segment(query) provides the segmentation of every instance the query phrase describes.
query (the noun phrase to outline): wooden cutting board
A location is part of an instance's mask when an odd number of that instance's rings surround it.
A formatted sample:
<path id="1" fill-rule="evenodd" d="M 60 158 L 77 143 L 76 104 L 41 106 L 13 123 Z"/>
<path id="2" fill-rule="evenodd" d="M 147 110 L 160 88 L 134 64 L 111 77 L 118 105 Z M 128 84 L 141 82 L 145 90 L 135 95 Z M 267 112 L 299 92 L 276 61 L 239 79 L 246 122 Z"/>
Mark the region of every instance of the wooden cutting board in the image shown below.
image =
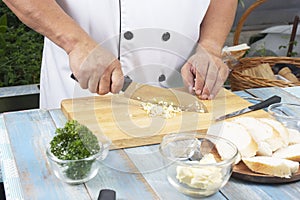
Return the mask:
<path id="1" fill-rule="evenodd" d="M 169 133 L 195 131 L 205 133 L 210 125 L 214 122 L 214 118 L 221 115 L 244 108 L 252 104 L 231 92 L 223 89 L 214 100 L 207 100 L 202 102 L 207 106 L 208 113 L 201 113 L 185 112 L 179 113 L 174 117 L 170 119 L 165 119 L 161 117 L 149 117 L 145 111 L 141 107 L 139 101 L 132 100 L 125 98 L 122 94 L 114 95 L 96 96 L 63 100 L 61 103 L 61 108 L 65 116 L 69 119 L 74 119 L 85 125 L 97 135 L 104 135 L 111 139 L 112 143 L 111 149 L 127 148 L 160 143 L 163 136 Z M 259 111 L 251 112 L 244 115 L 245 116 L 262 117 L 269 116 L 267 112 L 260 110 Z"/>

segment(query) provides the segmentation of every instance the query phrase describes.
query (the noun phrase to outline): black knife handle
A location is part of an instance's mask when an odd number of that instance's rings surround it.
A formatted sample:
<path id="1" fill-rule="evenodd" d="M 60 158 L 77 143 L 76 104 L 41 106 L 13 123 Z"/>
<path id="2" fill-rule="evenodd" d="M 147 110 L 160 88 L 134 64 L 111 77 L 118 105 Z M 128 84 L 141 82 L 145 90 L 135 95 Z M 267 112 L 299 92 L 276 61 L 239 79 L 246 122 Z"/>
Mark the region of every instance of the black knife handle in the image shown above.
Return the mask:
<path id="1" fill-rule="evenodd" d="M 281 97 L 280 97 L 276 95 L 273 96 L 267 99 L 266 100 L 254 105 L 247 107 L 250 109 L 254 111 L 257 110 L 265 108 L 272 104 L 277 103 L 279 103 L 281 101 Z"/>
<path id="2" fill-rule="evenodd" d="M 71 78 L 78 82 L 77 78 L 75 77 L 73 73 L 70 75 Z"/>
<path id="3" fill-rule="evenodd" d="M 116 200 L 116 192 L 113 190 L 107 189 L 104 189 L 100 190 L 98 198 L 98 200 Z"/>

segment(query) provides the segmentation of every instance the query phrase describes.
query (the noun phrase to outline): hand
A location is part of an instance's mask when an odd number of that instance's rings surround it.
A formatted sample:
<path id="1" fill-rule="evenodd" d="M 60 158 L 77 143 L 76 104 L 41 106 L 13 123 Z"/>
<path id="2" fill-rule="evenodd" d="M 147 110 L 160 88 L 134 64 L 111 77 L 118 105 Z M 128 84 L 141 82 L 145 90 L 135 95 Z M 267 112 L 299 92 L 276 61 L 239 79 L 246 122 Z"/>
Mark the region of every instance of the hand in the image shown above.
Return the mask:
<path id="1" fill-rule="evenodd" d="M 217 94 L 223 85 L 227 78 L 229 73 L 229 69 L 227 65 L 222 61 L 221 56 L 214 55 L 207 52 L 203 47 L 199 46 L 197 49 L 195 54 L 191 56 L 181 69 L 181 72 L 184 84 L 188 89 L 190 93 L 195 93 L 199 98 L 204 100 L 209 99 L 213 99 Z"/>
<path id="2" fill-rule="evenodd" d="M 69 56 L 70 66 L 73 73 L 80 85 L 84 89 L 89 89 L 89 91 L 93 93 L 97 93 L 102 95 L 110 92 L 114 93 L 118 93 L 122 88 L 124 79 L 123 74 L 119 60 L 111 53 L 103 48 L 91 39 L 86 42 L 82 42 L 74 47 L 72 51 L 70 51 Z"/>

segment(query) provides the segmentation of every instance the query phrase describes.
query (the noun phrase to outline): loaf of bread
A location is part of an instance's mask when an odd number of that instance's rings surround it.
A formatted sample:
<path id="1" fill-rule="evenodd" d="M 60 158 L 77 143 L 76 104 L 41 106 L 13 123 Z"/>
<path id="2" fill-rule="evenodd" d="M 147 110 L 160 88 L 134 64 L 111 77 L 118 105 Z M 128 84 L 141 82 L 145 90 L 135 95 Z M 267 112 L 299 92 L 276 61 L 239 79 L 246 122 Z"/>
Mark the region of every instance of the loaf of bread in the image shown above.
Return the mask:
<path id="1" fill-rule="evenodd" d="M 254 157 L 248 158 L 244 158 L 242 159 L 246 166 L 252 171 L 258 173 L 260 173 L 269 175 L 284 178 L 289 178 L 291 177 L 293 173 L 297 172 L 299 168 L 299 163 L 293 161 L 280 158 L 264 156 L 256 156 Z"/>

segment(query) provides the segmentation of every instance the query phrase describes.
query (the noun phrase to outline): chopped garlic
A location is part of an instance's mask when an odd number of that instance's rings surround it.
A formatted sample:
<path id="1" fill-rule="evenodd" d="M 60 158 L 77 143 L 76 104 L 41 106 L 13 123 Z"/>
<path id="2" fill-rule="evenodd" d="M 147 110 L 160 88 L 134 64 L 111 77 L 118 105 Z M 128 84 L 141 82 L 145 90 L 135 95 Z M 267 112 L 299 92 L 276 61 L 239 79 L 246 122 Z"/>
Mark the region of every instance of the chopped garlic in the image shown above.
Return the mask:
<path id="1" fill-rule="evenodd" d="M 176 113 L 180 113 L 181 111 L 181 109 L 177 107 L 173 106 L 173 103 L 169 103 L 164 101 L 159 101 L 158 103 L 154 103 L 146 102 L 148 103 L 142 102 L 141 105 L 142 107 L 150 117 L 153 117 L 160 116 L 167 119 L 171 118 L 176 116 Z"/>

